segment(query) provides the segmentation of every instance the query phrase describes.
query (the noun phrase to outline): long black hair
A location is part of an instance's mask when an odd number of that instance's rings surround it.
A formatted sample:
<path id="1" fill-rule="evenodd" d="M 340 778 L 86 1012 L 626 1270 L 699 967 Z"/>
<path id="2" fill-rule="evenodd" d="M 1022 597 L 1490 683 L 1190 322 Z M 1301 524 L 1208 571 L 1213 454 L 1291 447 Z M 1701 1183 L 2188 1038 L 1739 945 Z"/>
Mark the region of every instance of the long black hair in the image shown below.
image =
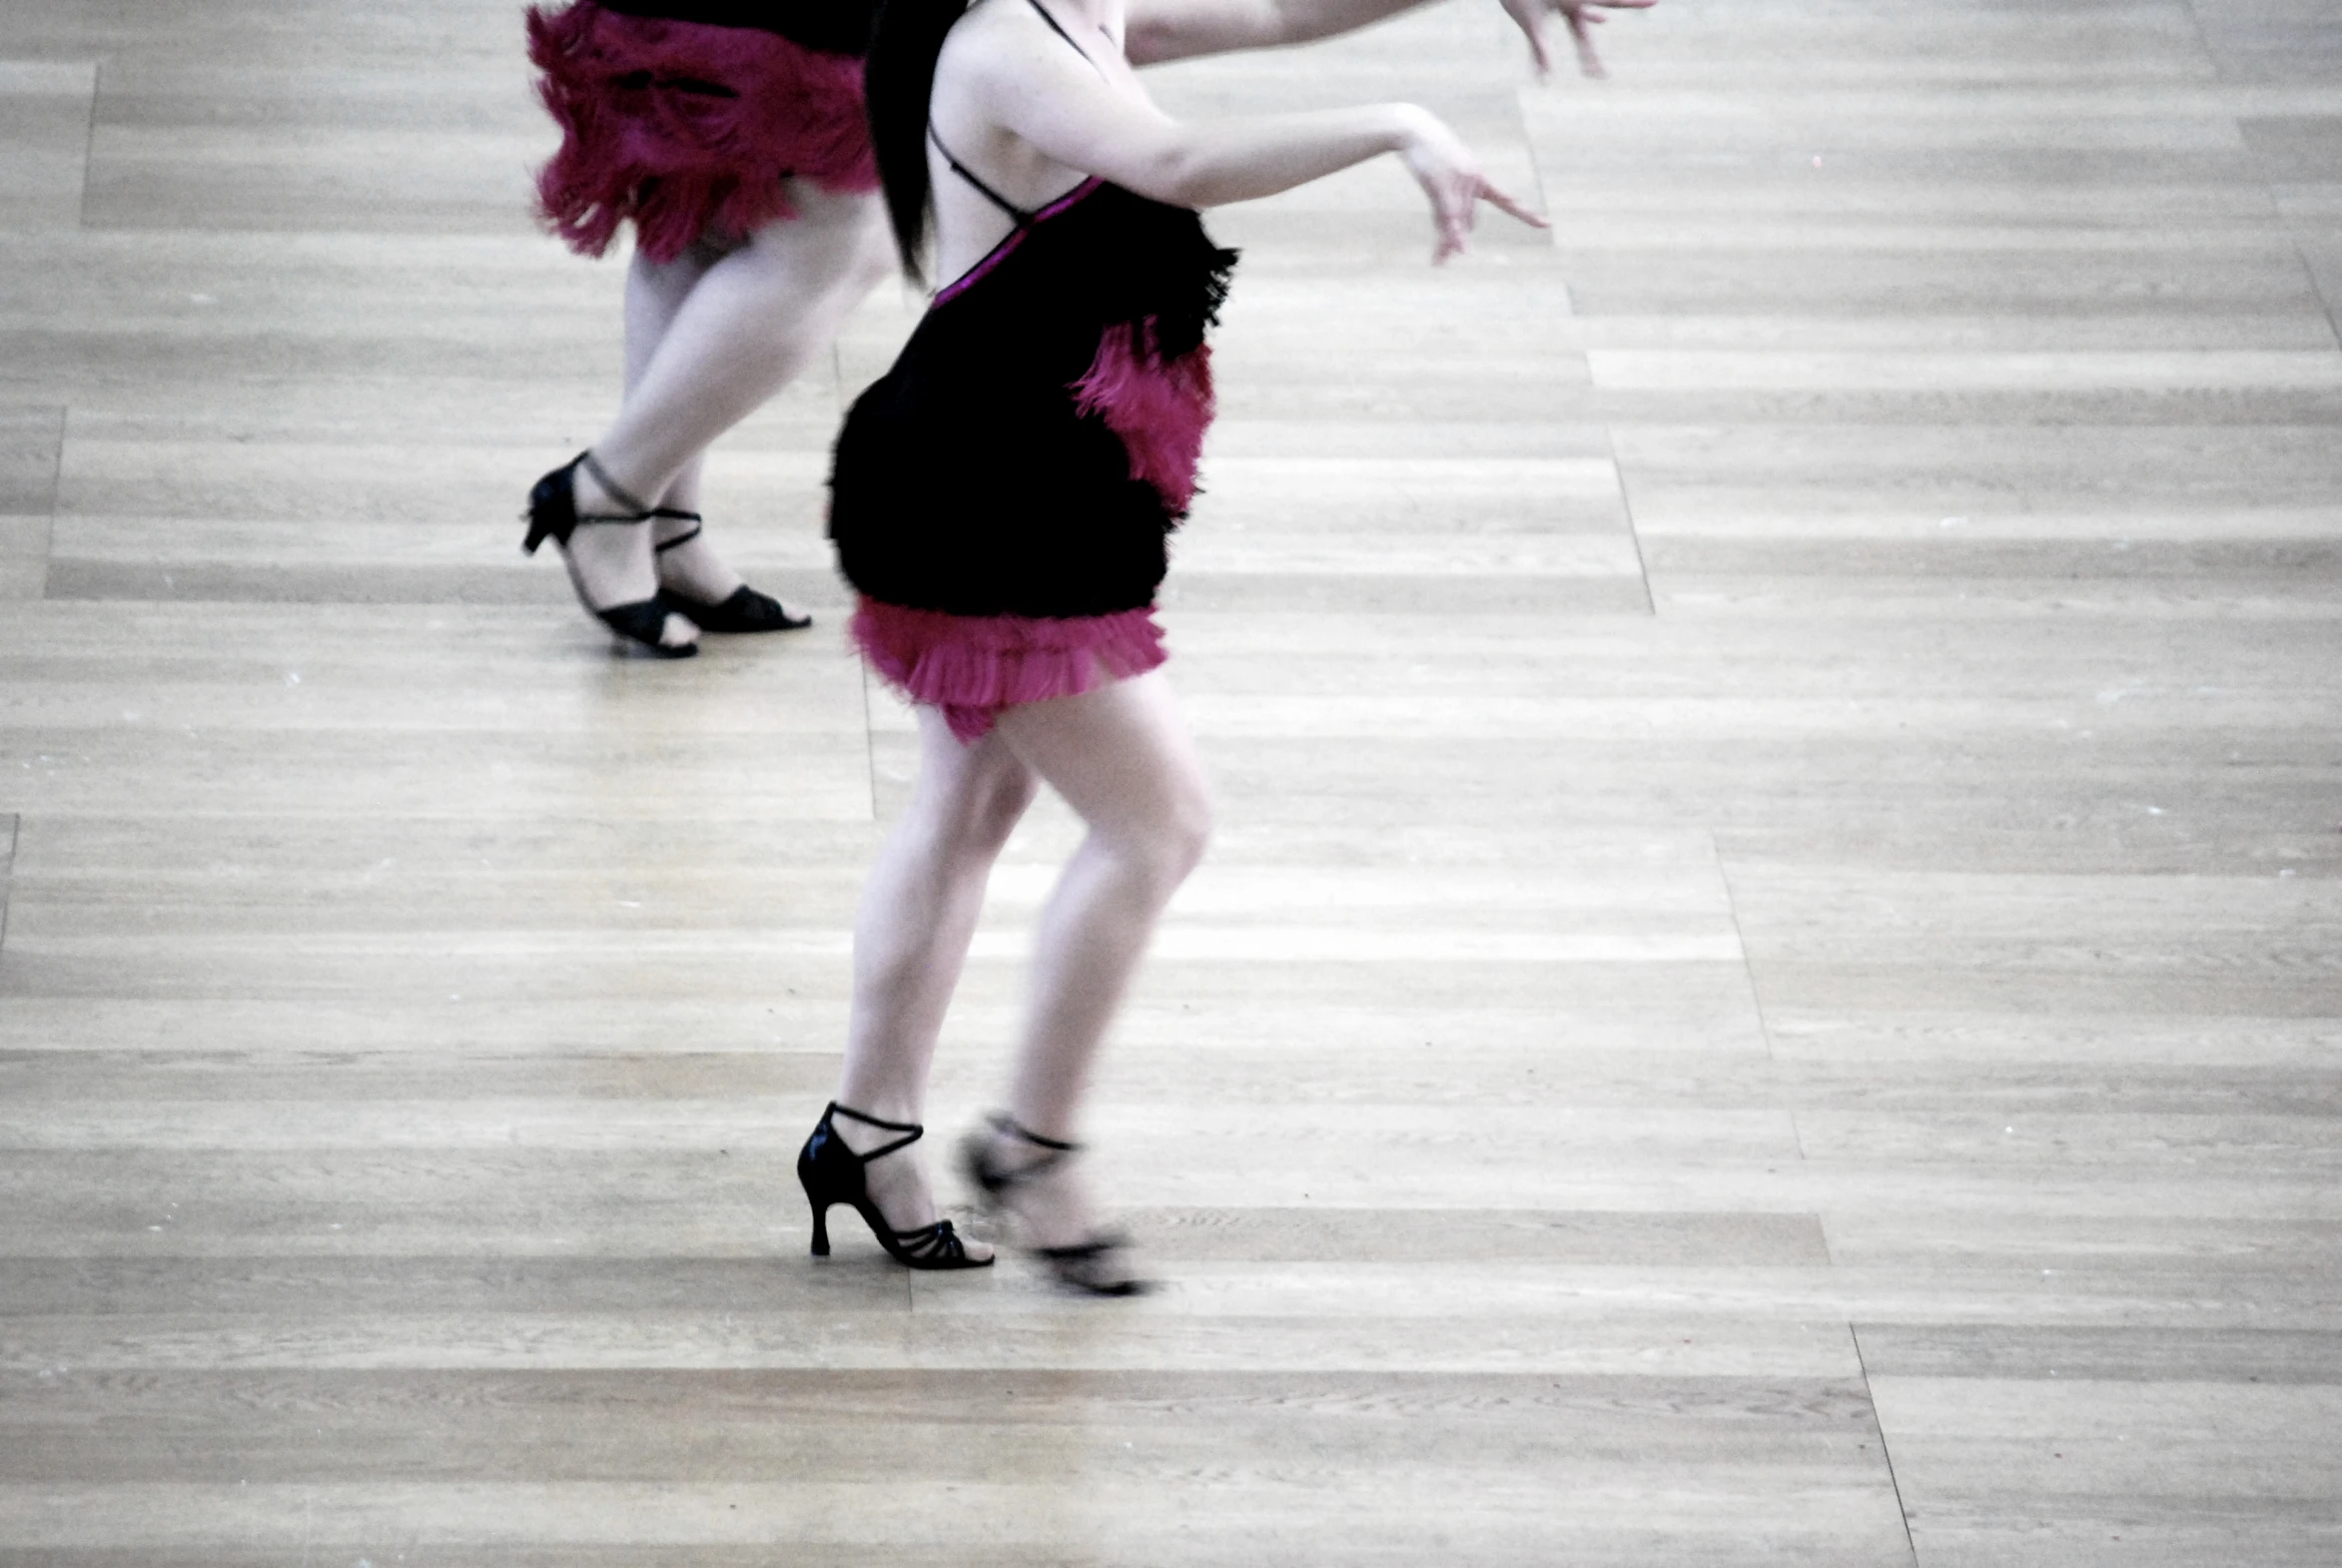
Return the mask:
<path id="1" fill-rule="evenodd" d="M 938 56 L 948 31 L 966 12 L 972 0 L 885 0 L 878 14 L 866 64 L 865 89 L 873 142 L 892 229 L 906 271 L 914 280 L 925 282 L 921 259 L 930 225 L 930 179 L 926 148 L 931 98 Z"/>

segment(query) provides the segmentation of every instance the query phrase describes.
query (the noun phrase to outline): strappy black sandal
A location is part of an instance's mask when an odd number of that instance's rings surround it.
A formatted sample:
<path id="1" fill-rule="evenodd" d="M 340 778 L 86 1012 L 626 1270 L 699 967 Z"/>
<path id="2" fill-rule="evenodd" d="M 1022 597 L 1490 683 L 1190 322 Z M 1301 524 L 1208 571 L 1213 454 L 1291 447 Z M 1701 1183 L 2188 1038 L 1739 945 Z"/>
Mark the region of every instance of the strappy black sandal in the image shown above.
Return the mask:
<path id="1" fill-rule="evenodd" d="M 662 592 L 647 599 L 605 607 L 594 605 L 568 553 L 569 538 L 576 527 L 591 524 L 640 524 L 651 518 L 653 511 L 615 482 L 588 451 L 582 451 L 568 463 L 540 477 L 532 487 L 524 519 L 528 525 L 523 544 L 524 553 L 533 554 L 547 537 L 559 546 L 579 603 L 618 636 L 655 657 L 671 659 L 691 657 L 698 651 L 695 643 L 669 644 L 660 640 L 669 613 L 685 613 Z M 611 498 L 631 512 L 618 515 L 581 515 L 576 511 L 575 472 L 581 465 Z"/>
<path id="2" fill-rule="evenodd" d="M 923 1137 L 923 1126 L 884 1121 L 832 1102 L 826 1109 L 798 1158 L 797 1173 L 812 1210 L 812 1255 L 830 1255 L 826 1214 L 832 1204 L 847 1203 L 859 1212 L 890 1256 L 913 1269 L 939 1270 L 989 1266 L 994 1259 L 971 1257 L 949 1218 L 907 1231 L 894 1229 L 868 1193 L 866 1166 L 911 1145 Z M 839 1135 L 833 1121 L 839 1115 L 865 1125 L 904 1136 L 861 1154 L 851 1149 Z"/>
<path id="3" fill-rule="evenodd" d="M 1133 1296 L 1156 1289 L 1156 1282 L 1135 1274 L 1129 1265 L 1130 1243 L 1126 1234 L 1103 1230 L 1079 1242 L 1061 1246 L 1030 1248 L 1033 1255 L 1044 1263 L 1061 1283 L 1102 1296 Z M 997 1206 L 1005 1206 L 1012 1189 L 1055 1168 L 1082 1150 L 1081 1145 L 1036 1135 L 1002 1112 L 988 1118 L 990 1133 L 1019 1141 L 1045 1152 L 1041 1156 L 1012 1170 L 1003 1170 L 992 1161 L 990 1136 L 984 1130 L 969 1134 L 960 1150 L 965 1176 Z"/>
<path id="4" fill-rule="evenodd" d="M 743 584 L 719 604 L 706 604 L 672 589 L 662 589 L 662 594 L 676 610 L 688 617 L 705 632 L 724 634 L 745 634 L 804 629 L 814 624 L 810 615 L 793 615 L 777 599 Z M 662 507 L 648 513 L 654 519 L 686 520 L 695 525 L 675 537 L 655 544 L 654 551 L 662 554 L 701 535 L 703 518 L 698 512 Z"/>

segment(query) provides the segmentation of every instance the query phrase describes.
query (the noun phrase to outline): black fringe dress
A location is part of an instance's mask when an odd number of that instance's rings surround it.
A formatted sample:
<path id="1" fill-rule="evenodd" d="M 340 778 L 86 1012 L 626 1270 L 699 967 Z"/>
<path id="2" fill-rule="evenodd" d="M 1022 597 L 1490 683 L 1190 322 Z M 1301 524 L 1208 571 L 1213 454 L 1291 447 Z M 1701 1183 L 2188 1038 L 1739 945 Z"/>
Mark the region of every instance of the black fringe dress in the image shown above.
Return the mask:
<path id="1" fill-rule="evenodd" d="M 1165 658 L 1153 603 L 1168 564 L 1167 539 L 1194 496 L 1196 458 L 1214 407 L 1205 330 L 1214 323 L 1237 255 L 1212 243 L 1195 214 L 1094 179 L 1037 212 L 1015 208 L 954 161 L 953 166 L 1018 224 L 978 266 L 940 292 L 892 369 L 854 403 L 835 448 L 830 532 L 843 574 L 862 596 L 850 630 L 874 669 L 916 702 L 940 707 L 961 740 L 982 737 L 1005 707 L 1080 692 L 1157 667 Z"/>

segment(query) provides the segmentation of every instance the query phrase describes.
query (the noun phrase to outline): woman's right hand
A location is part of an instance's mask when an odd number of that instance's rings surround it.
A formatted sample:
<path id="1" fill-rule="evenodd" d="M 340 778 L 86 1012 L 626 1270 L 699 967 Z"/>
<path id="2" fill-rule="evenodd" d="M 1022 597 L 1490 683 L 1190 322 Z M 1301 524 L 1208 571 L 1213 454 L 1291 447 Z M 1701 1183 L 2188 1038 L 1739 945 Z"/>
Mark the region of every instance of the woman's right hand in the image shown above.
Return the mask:
<path id="1" fill-rule="evenodd" d="M 1553 53 L 1549 39 L 1549 21 L 1556 12 L 1564 19 L 1583 75 L 1594 80 L 1609 76 L 1594 44 L 1592 27 L 1607 21 L 1604 10 L 1651 8 L 1659 0 L 1501 0 L 1504 7 L 1520 27 L 1529 44 L 1536 73 L 1540 80 L 1550 77 Z"/>
<path id="2" fill-rule="evenodd" d="M 1399 105 L 1403 141 L 1397 151 L 1431 202 L 1436 236 L 1433 260 L 1435 266 L 1466 250 L 1479 205 L 1483 201 L 1535 228 L 1550 228 L 1548 220 L 1530 210 L 1488 180 L 1470 148 L 1443 121 L 1415 105 Z"/>

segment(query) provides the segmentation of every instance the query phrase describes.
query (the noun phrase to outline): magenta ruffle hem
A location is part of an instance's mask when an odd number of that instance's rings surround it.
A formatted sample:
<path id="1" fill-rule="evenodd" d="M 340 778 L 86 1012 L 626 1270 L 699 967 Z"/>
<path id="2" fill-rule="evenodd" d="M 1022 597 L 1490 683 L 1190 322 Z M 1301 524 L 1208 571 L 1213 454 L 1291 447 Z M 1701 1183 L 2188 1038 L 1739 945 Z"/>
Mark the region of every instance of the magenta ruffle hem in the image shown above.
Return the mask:
<path id="1" fill-rule="evenodd" d="M 530 61 L 540 70 L 539 95 L 563 132 L 562 146 L 537 176 L 539 207 L 544 220 L 574 251 L 603 255 L 623 223 L 633 222 L 638 250 L 655 262 L 670 262 L 706 234 L 737 239 L 794 213 L 785 182 L 793 176 L 837 192 L 873 192 L 879 184 L 865 117 L 862 60 L 812 49 L 762 29 L 628 16 L 581 0 L 561 8 L 530 7 L 526 17 Z"/>
<path id="2" fill-rule="evenodd" d="M 939 708 L 956 738 L 971 744 L 992 731 L 1001 712 L 1013 706 L 1083 693 L 1154 670 L 1167 660 L 1162 631 L 1151 606 L 1102 615 L 1062 617 L 968 616 L 894 605 L 863 596 L 848 631 L 874 671 L 914 703 Z"/>

